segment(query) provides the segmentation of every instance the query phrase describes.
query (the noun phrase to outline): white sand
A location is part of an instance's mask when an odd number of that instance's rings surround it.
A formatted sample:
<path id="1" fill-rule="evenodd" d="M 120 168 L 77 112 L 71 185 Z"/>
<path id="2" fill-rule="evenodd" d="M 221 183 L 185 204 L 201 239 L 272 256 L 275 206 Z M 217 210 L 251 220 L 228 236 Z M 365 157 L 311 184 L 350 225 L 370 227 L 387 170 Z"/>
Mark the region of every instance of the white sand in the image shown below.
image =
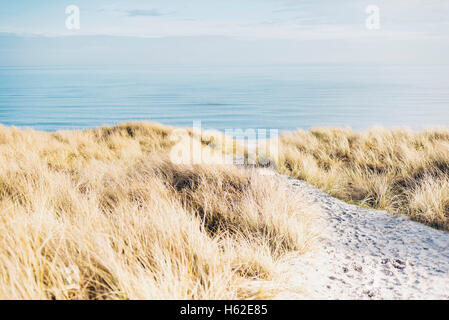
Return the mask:
<path id="1" fill-rule="evenodd" d="M 437 230 L 411 220 L 406 217 L 395 215 L 382 211 L 364 209 L 354 205 L 347 204 L 324 193 L 302 181 L 280 177 L 288 180 L 295 192 L 301 193 L 322 207 L 324 214 L 316 224 L 321 230 L 321 235 L 314 250 L 304 255 L 291 258 L 283 265 L 284 273 L 291 289 L 300 288 L 304 291 L 300 294 L 282 294 L 277 298 L 308 299 L 449 299 L 449 233 Z"/>

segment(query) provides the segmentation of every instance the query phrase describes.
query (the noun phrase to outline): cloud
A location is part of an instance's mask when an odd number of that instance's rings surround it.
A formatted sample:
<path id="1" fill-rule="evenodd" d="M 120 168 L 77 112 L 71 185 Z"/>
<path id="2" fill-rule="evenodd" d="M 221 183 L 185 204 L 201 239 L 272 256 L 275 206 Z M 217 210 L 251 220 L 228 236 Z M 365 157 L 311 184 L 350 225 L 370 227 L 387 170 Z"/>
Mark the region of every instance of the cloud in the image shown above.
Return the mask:
<path id="1" fill-rule="evenodd" d="M 164 13 L 156 9 L 144 10 L 140 10 L 136 9 L 138 10 L 131 10 L 127 11 L 128 16 L 133 17 L 145 16 L 156 17 L 167 15 L 169 13 Z"/>

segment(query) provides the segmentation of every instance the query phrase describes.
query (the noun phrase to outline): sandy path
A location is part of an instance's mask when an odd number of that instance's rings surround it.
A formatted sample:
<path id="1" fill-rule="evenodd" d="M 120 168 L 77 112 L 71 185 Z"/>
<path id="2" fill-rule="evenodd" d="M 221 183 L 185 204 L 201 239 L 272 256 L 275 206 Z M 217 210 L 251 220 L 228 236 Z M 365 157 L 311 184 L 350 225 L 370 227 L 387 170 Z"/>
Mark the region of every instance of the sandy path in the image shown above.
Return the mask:
<path id="1" fill-rule="evenodd" d="M 311 201 L 318 202 L 325 214 L 319 220 L 318 225 L 322 230 L 316 249 L 302 256 L 289 259 L 283 266 L 286 279 L 292 288 L 301 288 L 305 291 L 299 295 L 285 294 L 278 297 L 280 298 L 335 299 L 449 299 L 449 234 L 412 221 L 406 217 L 394 215 L 381 211 L 364 209 L 354 205 L 350 205 L 325 194 L 304 182 L 293 179 L 288 179 L 290 185 L 298 192 L 304 193 Z"/>

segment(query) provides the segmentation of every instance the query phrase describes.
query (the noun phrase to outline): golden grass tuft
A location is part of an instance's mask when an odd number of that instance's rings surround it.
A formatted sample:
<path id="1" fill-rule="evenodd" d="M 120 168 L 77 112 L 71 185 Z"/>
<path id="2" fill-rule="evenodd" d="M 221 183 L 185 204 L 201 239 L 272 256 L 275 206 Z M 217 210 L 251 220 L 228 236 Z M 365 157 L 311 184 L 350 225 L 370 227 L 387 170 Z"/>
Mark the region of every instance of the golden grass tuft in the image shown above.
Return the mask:
<path id="1" fill-rule="evenodd" d="M 438 228 L 449 230 L 449 130 L 439 129 L 416 132 L 406 129 L 388 129 L 377 127 L 365 132 L 355 132 L 350 129 L 326 128 L 317 128 L 307 132 L 302 130 L 285 134 L 281 137 L 278 167 L 280 172 L 306 181 L 318 187 L 324 191 L 343 200 L 375 208 L 408 215 L 416 220 Z"/>
<path id="2" fill-rule="evenodd" d="M 169 161 L 167 155 L 175 142 L 171 138 L 172 128 L 151 124 L 138 123 L 80 131 L 49 133 L 0 127 L 0 266 L 0 299 L 239 299 L 267 298 L 274 295 L 273 284 L 277 270 L 277 262 L 286 252 L 306 252 L 314 236 L 311 225 L 318 209 L 304 201 L 280 181 L 238 167 L 213 165 L 175 165 Z"/>

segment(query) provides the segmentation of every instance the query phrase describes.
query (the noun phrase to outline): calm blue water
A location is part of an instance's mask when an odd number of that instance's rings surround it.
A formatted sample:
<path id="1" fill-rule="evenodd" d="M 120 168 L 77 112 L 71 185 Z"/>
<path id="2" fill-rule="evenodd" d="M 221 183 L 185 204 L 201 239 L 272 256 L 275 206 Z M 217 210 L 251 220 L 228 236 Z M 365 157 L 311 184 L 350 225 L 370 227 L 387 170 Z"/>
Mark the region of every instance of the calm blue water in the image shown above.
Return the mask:
<path id="1" fill-rule="evenodd" d="M 43 130 L 76 129 L 135 120 L 155 121 L 170 125 L 191 127 L 193 120 L 202 120 L 203 127 L 219 129 L 232 128 L 274 128 L 285 130 L 318 126 L 350 126 L 358 130 L 378 124 L 386 126 L 408 126 L 414 128 L 449 125 L 449 66 L 414 67 L 394 66 L 355 66 L 304 65 L 276 67 L 130 67 L 117 68 L 11 67 L 0 67 L 0 124 L 30 127 Z"/>

